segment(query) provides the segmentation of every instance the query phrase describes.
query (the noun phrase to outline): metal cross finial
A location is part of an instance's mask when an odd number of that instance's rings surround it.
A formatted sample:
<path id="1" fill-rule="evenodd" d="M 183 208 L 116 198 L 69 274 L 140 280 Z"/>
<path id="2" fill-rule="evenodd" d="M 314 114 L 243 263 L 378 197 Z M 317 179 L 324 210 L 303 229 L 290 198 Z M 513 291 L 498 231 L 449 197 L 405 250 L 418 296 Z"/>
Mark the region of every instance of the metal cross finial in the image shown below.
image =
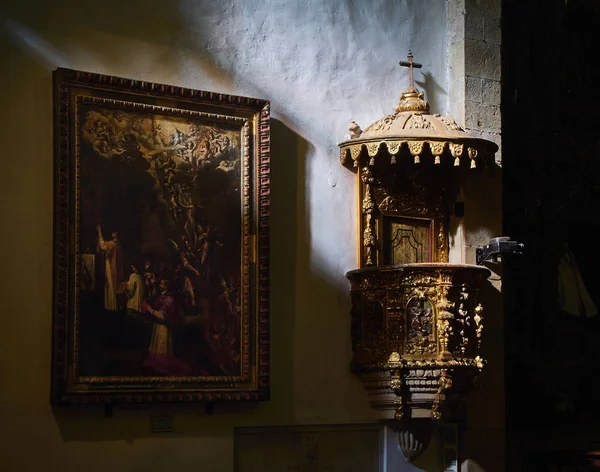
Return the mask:
<path id="1" fill-rule="evenodd" d="M 414 88 L 414 83 L 413 68 L 421 68 L 423 64 L 413 62 L 413 55 L 411 51 L 409 49 L 408 57 L 408 61 L 401 61 L 398 63 L 402 66 L 410 68 L 409 69 L 409 86 L 410 88 Z"/>

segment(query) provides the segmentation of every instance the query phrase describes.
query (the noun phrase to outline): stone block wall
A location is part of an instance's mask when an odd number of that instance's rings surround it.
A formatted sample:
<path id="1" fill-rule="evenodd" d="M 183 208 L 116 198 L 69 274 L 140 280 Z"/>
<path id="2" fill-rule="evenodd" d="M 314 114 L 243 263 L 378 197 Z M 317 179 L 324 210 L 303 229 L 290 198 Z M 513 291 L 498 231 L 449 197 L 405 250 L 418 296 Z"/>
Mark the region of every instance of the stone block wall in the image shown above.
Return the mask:
<path id="1" fill-rule="evenodd" d="M 501 65 L 501 0 L 448 0 L 448 29 L 449 113 L 474 136 L 495 142 L 500 147 L 491 166 L 471 176 L 462 191 L 465 207 L 465 214 L 456 233 L 453 261 L 474 264 L 476 248 L 487 244 L 491 238 L 502 236 L 502 211 L 501 132 L 502 126 L 500 105 Z M 488 361 L 481 378 L 481 388 L 471 394 L 465 422 L 461 426 L 460 453 L 463 471 L 473 470 L 491 472 L 502 472 L 505 467 L 504 352 L 504 331 L 501 277 L 501 264 L 492 264 L 488 266 L 493 272 L 489 285 L 482 291 L 481 298 L 485 309 L 484 356 Z"/>

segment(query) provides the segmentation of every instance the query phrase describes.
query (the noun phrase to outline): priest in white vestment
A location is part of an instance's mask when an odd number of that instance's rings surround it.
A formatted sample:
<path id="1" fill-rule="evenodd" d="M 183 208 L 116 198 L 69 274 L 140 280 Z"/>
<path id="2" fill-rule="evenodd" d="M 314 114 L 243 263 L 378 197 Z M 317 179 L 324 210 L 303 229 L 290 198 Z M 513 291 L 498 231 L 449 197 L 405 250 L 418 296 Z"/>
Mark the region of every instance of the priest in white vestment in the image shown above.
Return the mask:
<path id="1" fill-rule="evenodd" d="M 132 265 L 132 272 L 126 284 L 125 291 L 127 298 L 127 302 L 126 306 L 128 310 L 132 310 L 140 313 L 140 306 L 145 297 L 145 282 L 142 276 L 136 266 Z"/>
<path id="2" fill-rule="evenodd" d="M 119 284 L 124 281 L 123 258 L 121 245 L 118 240 L 116 231 L 112 233 L 112 240 L 104 241 L 100 225 L 97 226 L 98 234 L 98 244 L 99 248 L 105 255 L 105 277 L 104 308 L 113 311 L 119 310 L 116 290 Z"/>

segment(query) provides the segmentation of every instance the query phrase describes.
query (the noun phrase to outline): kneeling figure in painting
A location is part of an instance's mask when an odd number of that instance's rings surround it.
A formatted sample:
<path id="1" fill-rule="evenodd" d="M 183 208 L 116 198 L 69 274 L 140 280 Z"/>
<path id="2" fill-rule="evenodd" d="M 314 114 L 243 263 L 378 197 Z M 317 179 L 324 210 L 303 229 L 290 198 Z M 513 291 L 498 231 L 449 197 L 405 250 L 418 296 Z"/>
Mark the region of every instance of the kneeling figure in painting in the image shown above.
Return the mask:
<path id="1" fill-rule="evenodd" d="M 189 365 L 173 356 L 172 327 L 180 322 L 176 306 L 175 298 L 169 291 L 169 279 L 162 279 L 159 284 L 160 295 L 157 297 L 152 306 L 145 302 L 140 306 L 140 310 L 148 313 L 154 318 L 154 324 L 149 349 L 149 355 L 147 359 L 144 363 L 144 367 L 150 368 L 158 373 L 169 376 L 185 376 L 191 374 L 191 369 Z"/>

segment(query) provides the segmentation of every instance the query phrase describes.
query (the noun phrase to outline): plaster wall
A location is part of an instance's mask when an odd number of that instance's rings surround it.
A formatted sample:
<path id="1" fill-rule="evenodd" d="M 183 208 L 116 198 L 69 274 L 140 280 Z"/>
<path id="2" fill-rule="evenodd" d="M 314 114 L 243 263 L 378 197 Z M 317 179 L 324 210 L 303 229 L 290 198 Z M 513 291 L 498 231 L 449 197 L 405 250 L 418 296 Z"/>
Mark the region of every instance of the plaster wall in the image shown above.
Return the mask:
<path id="1" fill-rule="evenodd" d="M 0 346 L 0 413 L 4 426 L 0 434 L 0 470 L 126 471 L 196 470 L 231 471 L 233 466 L 233 426 L 305 423 L 342 423 L 372 420 L 373 415 L 360 382 L 348 372 L 350 358 L 349 297 L 344 272 L 356 267 L 354 175 L 339 165 L 337 143 L 344 139 L 351 118 L 364 127 L 392 110 L 407 82 L 407 71 L 397 65 L 410 48 L 424 68 L 415 75 L 419 86 L 427 90 L 432 110 L 446 113 L 446 2 L 442 0 L 356 2 L 349 0 L 262 1 L 238 0 L 120 1 L 26 0 L 6 2 L 0 8 L 0 42 L 4 65 L 0 80 L 2 168 L 0 244 L 4 247 L 0 262 L 4 336 Z M 49 406 L 51 314 L 53 165 L 51 71 L 59 66 L 199 89 L 265 98 L 272 102 L 272 400 L 253 408 L 218 407 L 214 416 L 206 416 L 199 405 L 118 407 L 113 418 L 105 418 L 101 409 L 53 409 Z M 173 433 L 153 436 L 149 431 L 149 414 L 173 414 Z"/>

